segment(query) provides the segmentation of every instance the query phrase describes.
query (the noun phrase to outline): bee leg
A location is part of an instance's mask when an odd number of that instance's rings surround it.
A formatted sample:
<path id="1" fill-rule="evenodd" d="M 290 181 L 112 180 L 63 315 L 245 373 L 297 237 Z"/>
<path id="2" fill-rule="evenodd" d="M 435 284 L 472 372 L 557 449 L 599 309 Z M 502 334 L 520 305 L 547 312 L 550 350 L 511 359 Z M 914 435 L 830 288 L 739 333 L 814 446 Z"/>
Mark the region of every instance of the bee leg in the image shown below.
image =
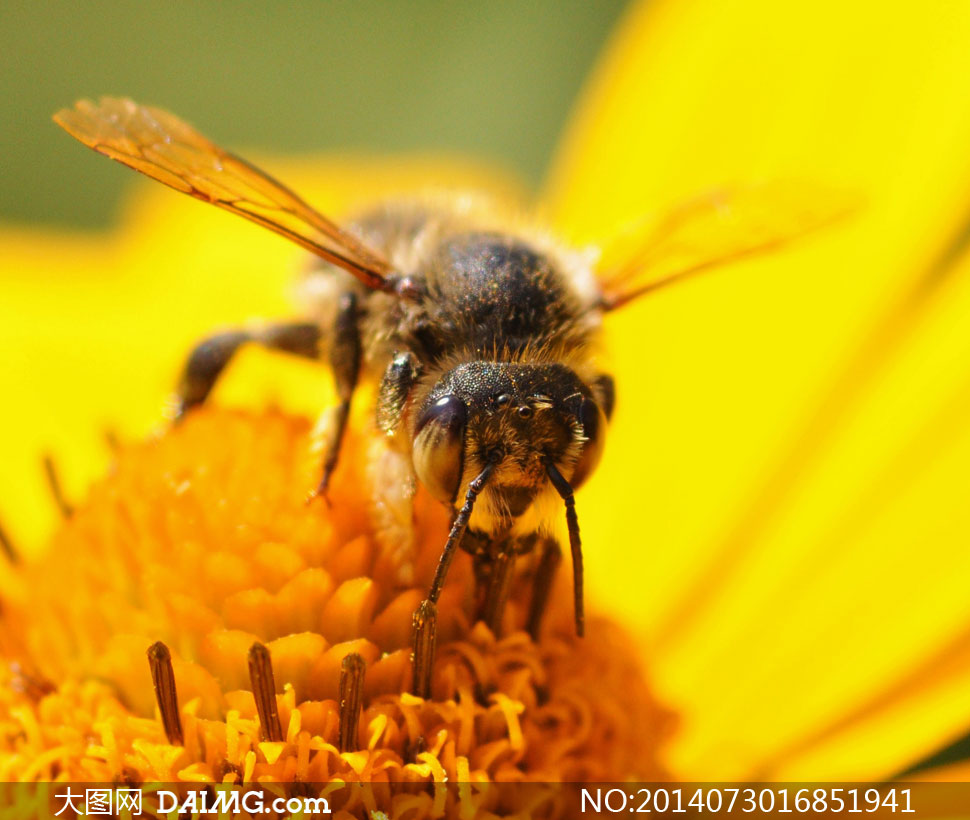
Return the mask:
<path id="1" fill-rule="evenodd" d="M 496 637 L 500 637 L 503 618 L 510 591 L 516 555 L 512 549 L 503 549 L 491 558 L 484 601 L 480 617 Z"/>
<path id="2" fill-rule="evenodd" d="M 187 359 L 177 390 L 178 400 L 176 419 L 181 419 L 190 409 L 203 403 L 209 396 L 218 378 L 239 348 L 246 343 L 258 343 L 270 349 L 311 358 L 318 358 L 321 335 L 320 327 L 315 323 L 302 322 L 272 325 L 260 330 L 241 330 L 224 332 L 209 337 L 198 344 Z"/>
<path id="3" fill-rule="evenodd" d="M 335 408 L 331 427 L 326 431 L 322 476 L 313 496 L 325 495 L 331 477 L 338 461 L 340 447 L 349 416 L 352 395 L 358 380 L 362 355 L 362 347 L 358 323 L 359 317 L 356 293 L 346 292 L 340 298 L 330 346 L 329 357 L 340 402 Z"/>
<path id="4" fill-rule="evenodd" d="M 380 561 L 389 565 L 385 571 L 394 577 L 398 585 L 404 587 L 414 584 L 414 496 L 416 489 L 416 481 L 405 436 L 399 431 L 407 402 L 421 372 L 420 364 L 412 353 L 404 352 L 394 356 L 383 375 L 377 399 L 376 419 L 378 428 L 386 435 L 373 438 L 369 454 L 369 474 L 374 489 L 371 506 L 371 514 L 380 548 Z"/>
<path id="5" fill-rule="evenodd" d="M 506 539 L 491 543 L 481 534 L 467 532 L 461 547 L 472 553 L 477 591 L 477 615 L 491 630 L 495 636 L 500 637 L 504 613 L 510 592 L 516 557 L 533 551 L 538 538 L 537 534 Z"/>
<path id="6" fill-rule="evenodd" d="M 422 370 L 420 363 L 412 352 L 408 351 L 395 355 L 384 373 L 378 394 L 376 420 L 379 429 L 390 437 L 395 433 L 401 422 L 407 401 L 414 386 L 420 377 Z"/>
<path id="7" fill-rule="evenodd" d="M 475 617 L 479 620 L 484 620 L 484 615 L 488 593 L 491 583 L 493 562 L 492 558 L 493 554 L 492 543 L 489 537 L 483 533 L 466 530 L 459 545 L 461 549 L 472 557 L 472 564 L 475 582 Z"/>
<path id="8" fill-rule="evenodd" d="M 554 538 L 546 537 L 543 544 L 542 553 L 534 575 L 533 588 L 533 595 L 531 600 L 527 624 L 527 629 L 533 640 L 538 642 L 542 620 L 546 610 L 555 574 L 562 560 L 562 553 L 558 543 Z"/>

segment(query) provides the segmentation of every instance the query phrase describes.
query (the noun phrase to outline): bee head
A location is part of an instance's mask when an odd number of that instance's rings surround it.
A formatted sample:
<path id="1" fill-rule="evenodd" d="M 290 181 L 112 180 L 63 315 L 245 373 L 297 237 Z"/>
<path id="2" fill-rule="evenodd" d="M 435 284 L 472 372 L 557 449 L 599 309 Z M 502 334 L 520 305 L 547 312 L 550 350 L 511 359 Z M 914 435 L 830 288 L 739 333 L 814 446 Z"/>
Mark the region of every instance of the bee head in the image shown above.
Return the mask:
<path id="1" fill-rule="evenodd" d="M 442 375 L 416 413 L 413 430 L 413 462 L 418 478 L 440 501 L 454 505 L 461 503 L 464 487 L 491 464 L 487 489 L 492 509 L 508 520 L 522 515 L 549 482 L 550 466 L 576 489 L 591 474 L 601 456 L 612 387 L 602 382 L 589 387 L 566 365 L 555 363 L 536 364 L 480 361 L 462 364 Z"/>

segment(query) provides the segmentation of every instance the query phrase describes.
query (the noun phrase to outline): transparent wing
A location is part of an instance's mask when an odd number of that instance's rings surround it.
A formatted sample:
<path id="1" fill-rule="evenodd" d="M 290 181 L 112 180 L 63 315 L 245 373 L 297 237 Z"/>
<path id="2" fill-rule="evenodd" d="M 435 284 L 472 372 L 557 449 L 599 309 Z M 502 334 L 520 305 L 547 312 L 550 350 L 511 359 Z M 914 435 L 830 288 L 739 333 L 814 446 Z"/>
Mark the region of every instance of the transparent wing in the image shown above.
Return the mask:
<path id="1" fill-rule="evenodd" d="M 752 255 L 768 252 L 796 239 L 833 223 L 856 211 L 860 202 L 849 194 L 800 183 L 778 181 L 712 190 L 669 211 L 638 222 L 607 250 L 607 258 L 616 260 L 600 274 L 604 309 L 615 309 L 638 297 L 685 278 Z"/>
<path id="2" fill-rule="evenodd" d="M 387 277 L 393 271 L 387 261 L 312 208 L 291 190 L 244 160 L 218 147 L 177 117 L 161 109 L 143 106 L 125 98 L 102 98 L 97 104 L 84 100 L 54 114 L 54 121 L 74 137 L 91 148 L 179 191 L 253 221 L 285 237 L 356 276 L 369 287 L 381 290 L 392 290 Z"/>

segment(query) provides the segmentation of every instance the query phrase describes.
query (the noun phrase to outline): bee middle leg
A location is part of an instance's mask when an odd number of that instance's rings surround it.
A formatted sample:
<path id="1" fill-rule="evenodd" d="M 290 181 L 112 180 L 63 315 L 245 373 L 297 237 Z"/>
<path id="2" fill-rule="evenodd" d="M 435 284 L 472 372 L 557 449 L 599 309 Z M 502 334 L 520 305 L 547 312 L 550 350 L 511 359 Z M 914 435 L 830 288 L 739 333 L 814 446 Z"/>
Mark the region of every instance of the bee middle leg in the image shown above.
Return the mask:
<path id="1" fill-rule="evenodd" d="M 496 637 L 500 636 L 503 619 L 510 592 L 515 560 L 515 553 L 507 550 L 502 550 L 491 558 L 488 573 L 488 579 L 484 591 L 484 595 L 479 617 L 486 624 Z"/>
<path id="2" fill-rule="evenodd" d="M 198 344 L 187 359 L 177 390 L 178 402 L 176 418 L 181 420 L 188 411 L 204 402 L 210 394 L 217 380 L 238 350 L 246 343 L 256 343 L 270 349 L 314 359 L 319 357 L 321 330 L 318 324 L 306 322 L 275 324 L 259 330 L 240 330 L 224 332 L 208 337 Z"/>
<path id="3" fill-rule="evenodd" d="M 339 452 L 349 417 L 352 396 L 358 381 L 362 356 L 362 349 L 357 298 L 355 292 L 346 292 L 340 298 L 329 351 L 329 358 L 338 394 L 339 402 L 334 411 L 332 423 L 326 432 L 321 480 L 312 496 L 325 496 L 330 480 L 338 462 Z"/>

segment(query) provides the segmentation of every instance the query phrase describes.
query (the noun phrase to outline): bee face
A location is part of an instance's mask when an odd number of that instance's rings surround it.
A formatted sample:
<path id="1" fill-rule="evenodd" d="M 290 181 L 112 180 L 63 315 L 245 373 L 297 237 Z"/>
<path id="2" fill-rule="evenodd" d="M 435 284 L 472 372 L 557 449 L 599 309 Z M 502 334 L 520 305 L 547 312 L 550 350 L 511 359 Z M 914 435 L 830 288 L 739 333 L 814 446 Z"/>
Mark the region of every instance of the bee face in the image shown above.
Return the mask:
<path id="1" fill-rule="evenodd" d="M 414 427 L 413 462 L 418 478 L 441 501 L 455 505 L 461 488 L 490 462 L 496 466 L 488 487 L 493 509 L 500 510 L 503 518 L 514 519 L 525 513 L 548 482 L 547 466 L 552 464 L 577 487 L 594 469 L 602 449 L 606 420 L 590 389 L 566 365 L 495 362 L 472 362 L 463 364 L 446 373 L 432 389 L 417 416 Z"/>

